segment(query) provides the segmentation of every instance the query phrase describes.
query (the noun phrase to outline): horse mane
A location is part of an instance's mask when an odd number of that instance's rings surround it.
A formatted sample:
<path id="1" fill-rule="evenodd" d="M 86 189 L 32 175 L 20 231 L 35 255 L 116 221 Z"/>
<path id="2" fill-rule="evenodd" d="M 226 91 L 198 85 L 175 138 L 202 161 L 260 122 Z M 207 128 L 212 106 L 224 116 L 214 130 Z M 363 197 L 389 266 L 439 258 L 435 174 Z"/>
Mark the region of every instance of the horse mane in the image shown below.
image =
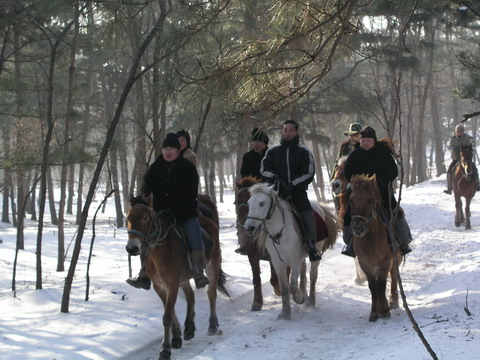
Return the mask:
<path id="1" fill-rule="evenodd" d="M 236 183 L 237 188 L 240 189 L 246 187 L 250 187 L 260 182 L 259 181 L 256 177 L 251 176 L 247 176 L 242 178 Z"/>
<path id="2" fill-rule="evenodd" d="M 150 205 L 145 198 L 141 195 L 135 196 L 131 195 L 129 200 L 130 206 L 135 206 L 133 205 L 141 204 L 146 206 L 149 207 Z"/>
<path id="3" fill-rule="evenodd" d="M 381 199 L 379 187 L 376 184 L 376 176 L 374 175 L 370 177 L 370 176 L 363 174 L 365 175 L 356 175 L 352 176 L 351 180 L 352 190 L 359 189 L 367 191 L 373 191 L 376 200 Z"/>

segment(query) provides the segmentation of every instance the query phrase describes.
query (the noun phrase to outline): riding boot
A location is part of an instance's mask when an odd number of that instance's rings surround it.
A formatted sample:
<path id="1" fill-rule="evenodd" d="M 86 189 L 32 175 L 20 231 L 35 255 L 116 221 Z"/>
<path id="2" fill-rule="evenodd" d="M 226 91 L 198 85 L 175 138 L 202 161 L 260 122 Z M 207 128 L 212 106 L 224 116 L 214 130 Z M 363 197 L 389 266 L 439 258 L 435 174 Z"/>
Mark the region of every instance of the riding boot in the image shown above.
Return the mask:
<path id="1" fill-rule="evenodd" d="M 307 250 L 309 254 L 309 258 L 310 262 L 320 261 L 322 257 L 315 245 L 316 239 L 317 238 L 316 229 L 315 219 L 314 217 L 313 210 L 308 211 L 304 211 L 300 213 L 302 219 L 306 241 L 308 248 Z"/>
<path id="2" fill-rule="evenodd" d="M 480 180 L 477 167 L 474 165 L 475 182 L 475 185 L 476 191 L 480 191 Z"/>
<path id="3" fill-rule="evenodd" d="M 145 267 L 144 264 L 144 255 L 142 254 L 140 255 L 141 263 L 141 268 L 139 273 L 136 278 L 131 279 L 131 278 L 127 279 L 126 282 L 130 285 L 136 288 L 141 289 L 149 290 L 151 285 L 151 282 L 146 273 Z"/>
<path id="4" fill-rule="evenodd" d="M 447 190 L 442 191 L 447 194 L 451 195 L 452 191 L 452 178 L 453 176 L 451 172 L 447 172 Z"/>
<path id="5" fill-rule="evenodd" d="M 204 259 L 204 250 L 192 250 L 191 253 L 192 272 L 195 283 L 197 289 L 200 289 L 204 287 L 209 284 L 209 280 L 204 273 L 205 264 Z"/>
<path id="6" fill-rule="evenodd" d="M 352 257 L 356 257 L 356 255 L 353 248 L 352 235 L 351 229 L 350 226 L 343 226 L 342 231 L 342 235 L 344 243 L 346 244 L 343 249 L 341 253 L 341 254 Z"/>
<path id="7" fill-rule="evenodd" d="M 399 249 L 403 256 L 411 252 L 412 250 L 409 245 L 409 243 L 413 240 L 412 237 L 409 226 L 405 219 L 406 218 L 401 217 L 403 218 L 397 220 L 395 228 L 396 232 L 396 237 L 399 244 Z"/>

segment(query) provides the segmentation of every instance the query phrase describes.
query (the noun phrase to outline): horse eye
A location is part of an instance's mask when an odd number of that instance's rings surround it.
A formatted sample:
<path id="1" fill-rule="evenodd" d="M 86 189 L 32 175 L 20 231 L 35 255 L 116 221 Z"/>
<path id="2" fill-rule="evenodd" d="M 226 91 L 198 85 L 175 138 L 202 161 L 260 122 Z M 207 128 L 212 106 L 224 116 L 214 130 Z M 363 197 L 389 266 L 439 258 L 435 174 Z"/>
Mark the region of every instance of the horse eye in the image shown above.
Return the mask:
<path id="1" fill-rule="evenodd" d="M 264 206 L 265 204 L 265 203 L 263 200 L 260 204 L 260 206 Z"/>

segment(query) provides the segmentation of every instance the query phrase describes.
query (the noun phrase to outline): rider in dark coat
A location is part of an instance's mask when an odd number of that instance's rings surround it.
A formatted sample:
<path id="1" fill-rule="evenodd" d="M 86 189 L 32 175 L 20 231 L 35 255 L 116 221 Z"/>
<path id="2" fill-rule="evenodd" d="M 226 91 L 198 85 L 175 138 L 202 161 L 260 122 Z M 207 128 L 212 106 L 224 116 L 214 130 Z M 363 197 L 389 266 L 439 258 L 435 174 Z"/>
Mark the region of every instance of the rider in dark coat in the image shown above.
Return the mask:
<path id="1" fill-rule="evenodd" d="M 260 171 L 261 162 L 268 148 L 269 139 L 267 134 L 258 128 L 254 128 L 252 132 L 251 140 L 253 148 L 249 151 L 243 155 L 241 168 L 240 173 L 242 177 L 251 176 L 255 177 L 258 179 L 262 178 Z"/>
<path id="2" fill-rule="evenodd" d="M 154 210 L 164 217 L 172 222 L 178 222 L 185 234 L 191 253 L 191 260 L 193 276 L 197 288 L 202 288 L 209 283 L 208 279 L 204 274 L 204 244 L 202 239 L 197 210 L 197 201 L 199 177 L 195 165 L 181 156 L 179 137 L 174 133 L 168 133 L 162 144 L 162 153 L 150 167 L 144 177 L 143 194 L 145 198 L 152 194 Z M 137 279 L 127 279 L 129 284 L 138 288 L 150 288 L 150 282 L 142 265 L 142 269 Z"/>
<path id="3" fill-rule="evenodd" d="M 322 258 L 315 246 L 316 238 L 316 226 L 312 207 L 307 195 L 307 188 L 314 178 L 315 172 L 314 158 L 308 148 L 300 143 L 298 133 L 298 124 L 293 120 L 287 120 L 284 125 L 280 144 L 272 147 L 267 151 L 261 165 L 261 171 L 263 179 L 271 184 L 280 179 L 279 185 L 279 195 L 286 199 L 290 197 L 293 203 L 301 216 L 304 227 L 307 242 L 310 261 L 318 261 Z"/>
<path id="4" fill-rule="evenodd" d="M 392 182 L 398 177 L 398 169 L 393 156 L 393 149 L 386 143 L 377 141 L 375 130 L 368 125 L 359 132 L 361 137 L 359 146 L 351 152 L 346 161 L 344 173 L 347 180 L 349 181 L 353 175 L 366 175 L 371 176 L 376 175 L 376 182 L 379 188 L 383 206 L 385 211 L 384 220 L 388 221 L 390 218 L 390 208 L 394 208 L 397 203 L 392 190 L 391 195 L 389 195 Z M 399 248 L 404 255 L 412 251 L 408 245 L 411 240 L 411 236 L 410 231 L 404 217 L 399 215 L 396 221 L 396 231 L 399 236 Z M 355 257 L 351 240 L 352 236 L 350 228 L 351 218 L 350 205 L 345 214 L 344 219 L 343 238 L 346 246 L 342 254 Z"/>

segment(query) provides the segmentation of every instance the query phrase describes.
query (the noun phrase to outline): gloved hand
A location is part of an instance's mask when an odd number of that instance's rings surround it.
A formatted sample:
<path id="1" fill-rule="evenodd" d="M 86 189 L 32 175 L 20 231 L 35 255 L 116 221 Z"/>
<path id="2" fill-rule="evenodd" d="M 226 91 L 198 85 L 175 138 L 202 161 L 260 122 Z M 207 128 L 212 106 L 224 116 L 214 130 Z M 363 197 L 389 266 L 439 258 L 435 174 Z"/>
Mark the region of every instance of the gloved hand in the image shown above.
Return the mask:
<path id="1" fill-rule="evenodd" d="M 284 182 L 280 182 L 280 185 L 278 193 L 280 197 L 284 199 L 288 199 L 291 195 L 292 193 L 293 187 L 291 184 L 287 184 Z"/>
<path id="2" fill-rule="evenodd" d="M 171 209 L 165 209 L 161 211 L 160 210 L 160 215 L 167 220 L 171 222 L 171 221 L 175 219 L 175 212 Z"/>

